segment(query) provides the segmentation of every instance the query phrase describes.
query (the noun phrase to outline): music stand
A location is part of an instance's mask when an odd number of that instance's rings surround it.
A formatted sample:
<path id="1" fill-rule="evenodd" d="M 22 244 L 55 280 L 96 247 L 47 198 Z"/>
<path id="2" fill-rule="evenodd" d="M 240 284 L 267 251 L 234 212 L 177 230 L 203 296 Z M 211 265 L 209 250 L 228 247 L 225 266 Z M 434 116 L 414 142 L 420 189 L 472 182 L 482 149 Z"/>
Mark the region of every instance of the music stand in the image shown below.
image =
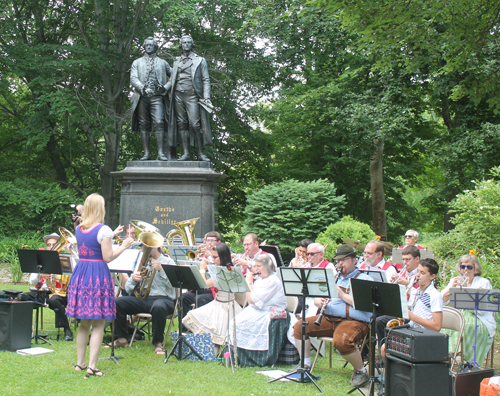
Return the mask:
<path id="1" fill-rule="evenodd" d="M 264 246 L 260 246 L 261 250 L 273 256 L 275 260 L 276 267 L 283 267 L 284 263 L 280 253 L 279 247 L 274 245 L 262 245 Z"/>
<path id="2" fill-rule="evenodd" d="M 294 268 L 280 267 L 281 277 L 285 295 L 302 297 L 302 306 L 305 308 L 306 297 L 311 297 L 326 298 L 337 297 L 337 291 L 335 285 L 335 277 L 331 268 Z M 305 335 L 307 323 L 306 318 L 305 309 L 302 312 L 301 356 L 300 367 L 285 375 L 267 382 L 269 383 L 298 374 L 300 374 L 300 378 L 298 382 L 303 383 L 307 382 L 306 378 L 315 385 L 320 392 L 324 393 L 310 373 L 304 366 L 305 352 Z"/>
<path id="3" fill-rule="evenodd" d="M 124 251 L 115 259 L 108 263 L 108 267 L 110 270 L 110 272 L 117 273 L 132 273 L 137 263 L 142 257 L 143 252 L 141 250 L 128 248 Z M 111 353 L 109 357 L 99 357 L 99 360 L 111 360 L 117 364 L 119 364 L 118 359 L 123 359 L 123 356 L 115 356 L 115 319 L 111 319 Z"/>
<path id="4" fill-rule="evenodd" d="M 57 274 L 62 275 L 62 269 L 58 251 L 42 250 L 27 250 L 17 249 L 21 270 L 25 273 L 38 273 L 39 278 L 42 272 L 46 274 Z M 39 339 L 46 343 L 53 344 L 45 338 L 47 336 L 38 334 L 39 314 L 39 308 L 45 305 L 39 301 L 40 295 L 40 290 L 37 288 L 37 294 L 35 298 L 34 307 L 36 311 L 35 320 L 35 334 L 34 336 L 35 344 L 38 344 Z"/>
<path id="5" fill-rule="evenodd" d="M 207 268 L 214 283 L 214 286 L 219 290 L 228 293 L 244 293 L 251 292 L 242 271 L 242 267 L 208 265 Z M 234 367 L 237 367 L 238 362 L 237 359 L 237 341 L 235 336 L 234 343 L 234 363 L 231 353 L 230 355 L 230 359 L 232 371 L 234 374 Z M 228 325 L 227 337 L 229 340 L 230 334 L 230 322 L 228 319 Z M 234 305 L 235 301 L 233 298 L 233 322 L 235 319 L 235 309 Z M 236 323 L 234 323 L 233 331 L 236 332 Z M 228 305 L 231 303 L 228 300 Z"/>
<path id="6" fill-rule="evenodd" d="M 350 281 L 353 300 L 353 307 L 357 310 L 367 312 L 372 312 L 371 322 L 370 337 L 369 372 L 369 392 L 370 396 L 374 396 L 375 384 L 380 381 L 375 375 L 375 356 L 376 334 L 375 324 L 377 316 L 386 315 L 405 318 L 409 318 L 406 296 L 406 291 L 403 285 L 372 281 L 352 278 Z M 367 382 L 350 390 L 348 394 L 357 390 Z"/>
<path id="7" fill-rule="evenodd" d="M 467 288 L 455 287 L 450 289 L 451 294 L 449 302 L 452 307 L 458 309 L 475 310 L 475 333 L 473 349 L 474 351 L 473 360 L 471 363 L 472 367 L 480 367 L 476 359 L 477 337 L 477 330 L 478 326 L 477 322 L 478 318 L 478 310 L 496 312 L 500 312 L 500 290 L 491 290 L 472 288 Z"/>
<path id="8" fill-rule="evenodd" d="M 182 266 L 167 264 L 162 264 L 163 269 L 173 287 L 179 288 L 180 292 L 179 298 L 178 325 L 178 337 L 171 350 L 164 360 L 165 364 L 173 353 L 179 360 L 183 359 L 182 353 L 184 344 L 191 352 L 187 354 L 184 358 L 194 354 L 202 361 L 203 359 L 200 355 L 184 338 L 182 331 L 183 305 L 183 295 L 182 291 L 185 287 L 189 290 L 196 290 L 205 289 L 208 287 L 201 275 L 197 266 Z M 177 346 L 179 350 L 178 354 L 175 353 Z"/>

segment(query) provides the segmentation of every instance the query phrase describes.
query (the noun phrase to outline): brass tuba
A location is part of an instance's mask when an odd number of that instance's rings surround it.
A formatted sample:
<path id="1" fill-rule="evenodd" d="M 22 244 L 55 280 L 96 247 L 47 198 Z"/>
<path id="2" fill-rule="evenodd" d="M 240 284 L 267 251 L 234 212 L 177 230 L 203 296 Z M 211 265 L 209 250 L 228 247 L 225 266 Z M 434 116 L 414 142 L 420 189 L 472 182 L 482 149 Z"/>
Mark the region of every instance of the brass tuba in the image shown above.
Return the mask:
<path id="1" fill-rule="evenodd" d="M 136 297 L 144 298 L 148 297 L 156 271 L 156 270 L 147 268 L 146 264 L 149 258 L 152 249 L 162 247 L 164 240 L 163 236 L 159 232 L 146 231 L 142 231 L 139 236 L 138 240 L 142 243 L 142 257 L 136 271 L 141 274 L 141 281 L 134 287 L 134 293 Z"/>
<path id="2" fill-rule="evenodd" d="M 79 258 L 78 253 L 77 241 L 74 235 L 70 231 L 63 227 L 59 227 L 60 236 L 53 247 L 52 246 L 51 251 L 56 251 L 59 253 L 64 249 L 68 250 L 76 261 Z M 51 274 L 46 279 L 48 287 L 51 293 L 60 296 L 65 297 L 69 285 L 70 275 L 55 275 Z"/>
<path id="3" fill-rule="evenodd" d="M 177 227 L 177 229 L 173 229 L 168 232 L 166 236 L 167 245 L 174 245 L 174 238 L 177 234 L 181 239 L 183 245 L 192 245 L 190 246 L 196 245 L 195 226 L 196 223 L 200 218 L 191 219 L 182 221 L 173 224 Z"/>

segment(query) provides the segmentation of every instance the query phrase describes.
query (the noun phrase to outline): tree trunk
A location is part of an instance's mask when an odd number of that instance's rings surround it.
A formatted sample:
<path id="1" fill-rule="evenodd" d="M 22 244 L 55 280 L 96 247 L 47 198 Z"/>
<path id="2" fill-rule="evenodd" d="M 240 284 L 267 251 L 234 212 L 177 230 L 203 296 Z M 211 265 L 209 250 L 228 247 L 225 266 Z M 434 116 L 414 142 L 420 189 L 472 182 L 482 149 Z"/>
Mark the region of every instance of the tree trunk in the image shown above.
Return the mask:
<path id="1" fill-rule="evenodd" d="M 387 240 L 387 224 L 385 210 L 385 197 L 383 183 L 383 158 L 384 140 L 381 138 L 378 139 L 374 139 L 374 146 L 375 150 L 371 159 L 369 168 L 370 170 L 371 188 L 372 202 L 372 215 L 373 223 L 372 228 L 375 233 L 380 236 L 383 241 Z"/>

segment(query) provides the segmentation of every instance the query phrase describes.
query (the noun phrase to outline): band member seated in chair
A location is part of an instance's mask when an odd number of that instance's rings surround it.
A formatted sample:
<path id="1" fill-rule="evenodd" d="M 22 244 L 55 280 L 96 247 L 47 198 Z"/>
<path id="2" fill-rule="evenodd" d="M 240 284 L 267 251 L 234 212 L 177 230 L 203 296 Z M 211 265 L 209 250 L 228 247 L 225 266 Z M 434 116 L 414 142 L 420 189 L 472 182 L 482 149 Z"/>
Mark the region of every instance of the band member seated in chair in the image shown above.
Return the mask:
<path id="1" fill-rule="evenodd" d="M 365 270 L 374 270 L 385 271 L 388 283 L 392 277 L 397 274 L 397 270 L 391 263 L 384 260 L 384 246 L 380 241 L 371 240 L 366 246 L 364 250 L 364 263 L 358 269 Z"/>
<path id="2" fill-rule="evenodd" d="M 162 344 L 164 337 L 165 327 L 167 316 L 174 314 L 176 294 L 175 288 L 171 284 L 162 268 L 161 264 L 176 264 L 171 258 L 161 254 L 161 248 L 153 248 L 150 255 L 152 259 L 148 264 L 147 268 L 156 270 L 148 296 L 144 298 L 138 297 L 133 293 L 137 285 L 142 281 L 141 273 L 135 272 L 125 285 L 126 290 L 130 295 L 116 298 L 116 304 L 115 339 L 115 347 L 123 347 L 128 346 L 128 332 L 127 315 L 133 315 L 141 313 L 148 313 L 152 315 L 152 325 L 153 337 L 152 342 L 155 348 L 155 353 L 160 354 L 165 354 Z M 149 281 L 145 283 L 149 285 Z"/>
<path id="3" fill-rule="evenodd" d="M 246 295 L 248 304 L 241 313 L 236 316 L 230 327 L 230 337 L 232 345 L 237 345 L 238 362 L 240 367 L 257 366 L 271 366 L 275 364 L 281 349 L 286 340 L 286 335 L 290 325 L 290 319 L 286 310 L 287 304 L 282 283 L 275 272 L 275 266 L 269 254 L 256 256 L 254 264 L 254 274 L 247 272 L 246 280 L 250 290 Z M 234 339 L 233 325 L 236 327 L 236 339 Z M 254 283 L 254 276 L 258 277 Z"/>
<path id="4" fill-rule="evenodd" d="M 67 288 L 69 284 L 70 276 L 68 275 L 56 275 L 42 274 L 40 277 L 38 273 L 32 273 L 29 282 L 32 286 L 39 284 L 40 290 L 49 290 L 50 294 L 48 299 L 46 302 L 50 308 L 55 312 L 55 320 L 56 328 L 64 328 L 64 341 L 73 341 L 73 336 L 65 310 L 67 305 Z M 43 237 L 47 250 L 51 250 L 58 240 L 59 236 L 56 232 Z M 31 300 L 35 300 L 36 296 L 36 292 L 29 292 L 28 295 Z"/>
<path id="5" fill-rule="evenodd" d="M 441 331 L 443 312 L 443 299 L 440 292 L 436 290 L 433 282 L 437 275 L 439 267 L 436 261 L 432 259 L 425 259 L 420 261 L 417 272 L 418 285 L 418 289 L 411 289 L 408 305 L 409 311 L 409 323 L 411 327 L 418 327 L 436 331 Z M 385 343 L 381 348 L 381 355 L 385 359 Z"/>
<path id="6" fill-rule="evenodd" d="M 418 285 L 414 285 L 416 278 L 420 261 L 420 249 L 414 246 L 408 246 L 402 250 L 402 258 L 404 266 L 399 274 L 393 276 L 390 280 L 391 283 L 401 284 L 407 288 L 408 291 L 407 296 L 408 298 L 413 285 L 414 288 L 418 288 Z M 392 320 L 398 318 L 386 315 L 376 317 L 376 330 L 379 350 L 385 341 L 385 331 L 387 323 Z"/>
<path id="7" fill-rule="evenodd" d="M 356 254 L 353 248 L 347 245 L 342 245 L 337 248 L 335 258 L 338 270 L 340 274 L 336 281 L 338 297 L 333 299 L 329 302 L 325 299 L 316 299 L 315 303 L 318 308 L 327 303 L 320 326 L 313 324 L 319 315 L 306 318 L 308 323 L 305 329 L 305 368 L 311 368 L 310 345 L 309 337 L 333 337 L 333 345 L 347 362 L 353 366 L 354 370 L 351 380 L 351 386 L 358 386 L 368 381 L 369 377 L 366 369 L 363 364 L 362 354 L 357 345 L 368 333 L 369 329 L 368 324 L 371 319 L 371 313 L 353 309 L 353 300 L 350 288 L 350 279 L 355 278 L 363 280 L 374 280 L 369 276 L 360 272 L 356 265 Z M 294 335 L 296 348 L 301 354 L 302 320 L 299 320 L 294 326 Z"/>
<path id="8" fill-rule="evenodd" d="M 214 300 L 213 288 L 195 291 L 190 291 L 186 293 L 183 293 L 183 315 L 186 315 L 194 304 L 196 309 Z M 214 261 L 211 255 L 214 247 L 221 242 L 221 235 L 216 231 L 209 231 L 204 238 L 204 246 L 200 250 L 203 256 L 202 260 L 206 260 L 208 264 L 214 264 Z"/>
<path id="9" fill-rule="evenodd" d="M 196 309 L 189 311 L 182 320 L 182 323 L 187 329 L 195 334 L 209 333 L 217 353 L 220 345 L 224 344 L 226 337 L 228 328 L 228 324 L 233 315 L 233 303 L 235 316 L 243 310 L 236 301 L 234 293 L 229 293 L 219 290 L 216 294 L 215 299 L 209 303 Z M 210 253 L 216 266 L 227 266 L 231 265 L 231 257 L 229 247 L 224 243 L 218 243 Z M 208 261 L 203 260 L 200 267 L 200 272 L 209 287 L 214 287 L 213 280 L 206 277 L 207 267 Z"/>

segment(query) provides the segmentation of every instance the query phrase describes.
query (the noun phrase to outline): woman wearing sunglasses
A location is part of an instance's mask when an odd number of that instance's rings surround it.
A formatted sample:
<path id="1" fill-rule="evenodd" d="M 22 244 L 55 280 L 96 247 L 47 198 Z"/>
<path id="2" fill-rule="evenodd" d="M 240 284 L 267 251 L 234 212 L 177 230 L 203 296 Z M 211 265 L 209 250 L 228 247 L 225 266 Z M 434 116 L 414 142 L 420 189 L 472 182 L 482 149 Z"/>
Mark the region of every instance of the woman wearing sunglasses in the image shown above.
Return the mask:
<path id="1" fill-rule="evenodd" d="M 477 256 L 473 255 L 464 255 L 459 260 L 456 268 L 461 276 L 452 278 L 449 284 L 442 292 L 444 302 L 448 303 L 451 294 L 449 290 L 453 287 L 468 287 L 476 289 L 480 288 L 489 290 L 493 289 L 491 283 L 488 279 L 480 276 L 483 270 Z M 496 323 L 494 317 L 494 313 L 489 311 L 478 311 L 478 321 L 476 349 L 476 361 L 482 367 L 485 358 L 491 347 L 496 330 Z M 469 362 L 473 360 L 474 331 L 475 327 L 475 312 L 472 310 L 460 310 L 464 317 L 465 321 L 464 333 L 463 335 L 464 355 L 463 359 Z M 458 339 L 458 332 L 452 331 L 442 330 L 450 335 L 450 350 L 454 350 Z"/>

